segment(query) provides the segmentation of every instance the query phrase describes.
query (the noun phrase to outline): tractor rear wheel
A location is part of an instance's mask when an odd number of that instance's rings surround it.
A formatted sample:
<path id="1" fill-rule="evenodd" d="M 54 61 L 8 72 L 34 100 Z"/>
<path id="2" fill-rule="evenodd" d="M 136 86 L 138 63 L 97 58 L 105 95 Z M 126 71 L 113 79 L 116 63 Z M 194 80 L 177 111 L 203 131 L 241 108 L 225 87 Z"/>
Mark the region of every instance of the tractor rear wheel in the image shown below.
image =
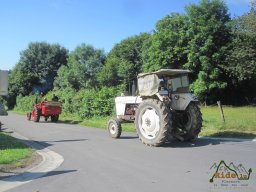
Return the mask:
<path id="1" fill-rule="evenodd" d="M 52 115 L 51 118 L 51 122 L 57 122 L 59 118 L 59 115 Z"/>
<path id="2" fill-rule="evenodd" d="M 59 116 L 60 115 L 56 115 L 55 118 L 55 122 L 58 122 Z"/>
<path id="3" fill-rule="evenodd" d="M 171 115 L 170 111 L 166 105 L 162 102 L 158 100 L 154 99 L 148 99 L 144 101 L 138 106 L 138 107 L 135 118 L 135 124 L 137 131 L 137 133 L 139 137 L 142 142 L 143 143 L 150 146 L 159 146 L 165 143 L 166 139 L 167 139 L 168 129 L 172 129 Z"/>
<path id="4" fill-rule="evenodd" d="M 33 110 L 32 115 L 33 113 L 33 118 L 34 122 L 39 122 L 40 118 L 40 109 L 38 107 L 34 107 Z"/>
<path id="5" fill-rule="evenodd" d="M 51 122 L 55 122 L 55 116 L 53 114 L 51 117 Z"/>
<path id="6" fill-rule="evenodd" d="M 108 129 L 109 135 L 113 138 L 119 138 L 121 134 L 122 130 L 121 124 L 119 120 L 117 119 L 112 119 L 108 121 Z"/>
<path id="7" fill-rule="evenodd" d="M 174 116 L 173 121 L 174 128 L 172 132 L 173 137 L 174 137 L 181 141 L 189 141 L 194 139 L 197 138 L 199 133 L 200 133 L 202 125 L 202 115 L 200 111 L 200 109 L 197 104 L 191 102 L 185 111 L 186 112 L 181 112 L 177 115 Z"/>

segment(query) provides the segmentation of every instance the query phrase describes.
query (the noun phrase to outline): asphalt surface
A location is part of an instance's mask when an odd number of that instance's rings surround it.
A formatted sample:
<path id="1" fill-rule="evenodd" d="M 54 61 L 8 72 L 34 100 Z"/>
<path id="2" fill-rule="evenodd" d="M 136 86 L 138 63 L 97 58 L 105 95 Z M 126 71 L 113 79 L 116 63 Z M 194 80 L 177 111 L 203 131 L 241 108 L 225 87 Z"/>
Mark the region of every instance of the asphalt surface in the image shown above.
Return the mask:
<path id="1" fill-rule="evenodd" d="M 64 162 L 56 169 L 43 176 L 23 185 L 10 190 L 7 192 L 55 192 L 59 191 L 64 192 L 104 192 L 144 192 L 168 191 L 189 192 L 194 191 L 198 192 L 213 191 L 256 191 L 256 142 L 248 141 L 227 141 L 198 138 L 195 142 L 186 143 L 182 143 L 175 141 L 166 144 L 165 146 L 156 148 L 143 145 L 137 137 L 135 133 L 123 133 L 120 139 L 113 139 L 109 137 L 106 130 L 88 128 L 83 126 L 60 123 L 43 122 L 43 117 L 39 123 L 31 121 L 27 121 L 25 116 L 9 113 L 8 117 L 0 117 L 5 132 L 15 132 L 26 137 L 42 146 L 51 150 L 59 154 L 64 158 Z M 253 169 L 249 180 L 244 181 L 238 181 L 234 186 L 220 179 L 210 183 L 209 181 L 216 169 L 210 169 L 214 163 L 218 164 L 223 159 L 228 165 L 232 162 L 236 165 L 242 164 L 246 170 Z"/>

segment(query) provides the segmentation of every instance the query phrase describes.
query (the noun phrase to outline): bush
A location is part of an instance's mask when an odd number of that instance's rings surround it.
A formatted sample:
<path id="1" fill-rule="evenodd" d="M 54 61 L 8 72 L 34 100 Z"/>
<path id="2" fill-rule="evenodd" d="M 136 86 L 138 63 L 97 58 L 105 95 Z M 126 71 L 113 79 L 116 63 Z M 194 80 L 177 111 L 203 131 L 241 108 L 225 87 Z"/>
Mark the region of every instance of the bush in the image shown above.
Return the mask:
<path id="1" fill-rule="evenodd" d="M 114 105 L 114 97 L 115 97 L 121 93 L 121 89 L 120 88 L 110 87 L 104 87 L 100 89 L 81 89 L 81 90 L 77 92 L 69 90 L 56 91 L 56 94 L 59 96 L 60 100 L 64 100 L 63 107 L 63 113 L 67 115 L 71 114 L 77 116 L 82 119 L 95 116 L 108 116 L 112 114 L 113 113 Z"/>
<path id="2" fill-rule="evenodd" d="M 46 97 L 48 101 L 51 100 L 53 92 L 59 97 L 59 101 L 63 102 L 62 108 L 62 112 L 64 115 L 80 117 L 78 118 L 83 119 L 95 116 L 107 116 L 111 115 L 115 111 L 114 108 L 115 104 L 114 103 L 114 98 L 119 95 L 120 95 L 123 90 L 123 87 L 103 87 L 100 89 L 82 89 L 76 92 L 73 88 L 68 88 L 61 90 L 55 90 L 47 93 Z M 16 105 L 15 110 L 25 112 L 30 111 L 32 107 L 36 100 L 36 95 L 24 96 L 26 97 L 18 96 L 16 99 Z"/>
<path id="3" fill-rule="evenodd" d="M 36 100 L 37 95 L 36 97 L 36 95 L 24 96 L 24 97 L 20 95 L 18 97 L 17 95 L 16 101 L 16 105 L 14 109 L 15 110 L 23 112 L 26 112 L 31 111 L 32 107 Z"/>

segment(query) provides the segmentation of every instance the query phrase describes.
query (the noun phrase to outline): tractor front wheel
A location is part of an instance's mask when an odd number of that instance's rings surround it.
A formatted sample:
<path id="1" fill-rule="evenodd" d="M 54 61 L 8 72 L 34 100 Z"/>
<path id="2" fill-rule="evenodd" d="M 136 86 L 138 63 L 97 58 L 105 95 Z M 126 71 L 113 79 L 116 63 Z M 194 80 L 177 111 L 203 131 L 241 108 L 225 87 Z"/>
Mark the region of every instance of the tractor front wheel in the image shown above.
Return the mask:
<path id="1" fill-rule="evenodd" d="M 108 125 L 108 129 L 109 135 L 113 138 L 119 138 L 121 134 L 122 130 L 121 124 L 119 120 L 117 119 L 111 119 L 110 121 L 109 119 Z"/>
<path id="2" fill-rule="evenodd" d="M 33 113 L 29 112 L 27 114 L 27 120 L 30 121 L 31 119 L 32 114 Z"/>
<path id="3" fill-rule="evenodd" d="M 165 143 L 168 134 L 168 130 L 172 128 L 171 115 L 170 111 L 166 105 L 162 102 L 158 100 L 154 99 L 148 99 L 142 102 L 138 107 L 135 118 L 135 124 L 137 131 L 137 133 L 139 137 L 142 142 L 143 143 L 150 146 L 159 146 Z"/>

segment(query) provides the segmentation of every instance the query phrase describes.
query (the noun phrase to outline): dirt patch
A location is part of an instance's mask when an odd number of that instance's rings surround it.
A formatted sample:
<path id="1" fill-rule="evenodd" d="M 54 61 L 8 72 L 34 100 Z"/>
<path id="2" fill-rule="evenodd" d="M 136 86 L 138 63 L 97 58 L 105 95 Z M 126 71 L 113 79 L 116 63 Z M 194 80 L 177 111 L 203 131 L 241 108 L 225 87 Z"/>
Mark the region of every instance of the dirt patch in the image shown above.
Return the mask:
<path id="1" fill-rule="evenodd" d="M 43 159 L 34 149 L 32 153 L 30 156 L 30 157 L 23 159 L 18 162 L 10 164 L 0 164 L 0 180 L 8 177 L 17 175 L 23 173 L 39 164 Z"/>

